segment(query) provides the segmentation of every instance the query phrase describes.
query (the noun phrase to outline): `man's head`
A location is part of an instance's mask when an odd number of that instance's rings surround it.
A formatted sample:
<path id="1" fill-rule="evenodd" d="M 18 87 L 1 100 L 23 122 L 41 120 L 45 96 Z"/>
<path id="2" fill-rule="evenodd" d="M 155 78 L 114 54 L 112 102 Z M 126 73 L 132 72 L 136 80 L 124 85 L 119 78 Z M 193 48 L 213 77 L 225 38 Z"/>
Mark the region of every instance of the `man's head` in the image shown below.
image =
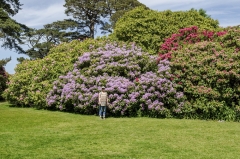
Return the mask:
<path id="1" fill-rule="evenodd" d="M 105 87 L 103 85 L 102 87 L 102 91 L 105 91 Z"/>

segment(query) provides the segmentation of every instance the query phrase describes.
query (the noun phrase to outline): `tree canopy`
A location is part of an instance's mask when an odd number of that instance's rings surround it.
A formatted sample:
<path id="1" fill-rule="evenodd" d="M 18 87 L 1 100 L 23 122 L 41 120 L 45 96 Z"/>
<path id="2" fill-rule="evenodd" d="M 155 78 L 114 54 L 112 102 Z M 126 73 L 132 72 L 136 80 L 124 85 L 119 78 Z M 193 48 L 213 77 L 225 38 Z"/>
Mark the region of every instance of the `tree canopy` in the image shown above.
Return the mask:
<path id="1" fill-rule="evenodd" d="M 100 25 L 103 27 L 99 28 L 104 31 L 102 33 L 111 32 L 113 27 L 115 23 L 125 12 L 130 10 L 138 6 L 146 6 L 136 0 L 125 0 L 124 2 L 119 0 L 65 0 L 66 2 L 67 3 L 63 6 L 66 7 L 65 13 L 69 16 L 72 16 L 73 18 L 78 24 L 77 30 L 84 35 L 89 37 L 94 38 L 94 37 L 96 30 L 96 25 Z"/>
<path id="2" fill-rule="evenodd" d="M 18 13 L 18 11 L 22 8 L 20 8 L 22 4 L 20 4 L 19 0 L 0 0 L 0 8 L 4 10 L 8 15 L 13 16 Z"/>
<path id="3" fill-rule="evenodd" d="M 0 39 L 3 43 L 2 42 L 2 47 L 10 49 L 15 49 L 16 52 L 21 53 L 28 55 L 31 59 L 42 58 L 46 56 L 49 52 L 52 47 L 59 44 L 63 42 L 68 42 L 72 40 L 77 39 L 82 40 L 86 38 L 94 38 L 96 31 L 96 27 L 99 26 L 103 33 L 111 32 L 116 22 L 124 13 L 133 8 L 139 6 L 145 6 L 136 0 L 127 0 L 123 2 L 118 0 L 83 0 L 79 1 L 73 0 L 66 0 L 66 4 L 64 6 L 66 7 L 65 14 L 73 16 L 73 19 L 65 19 L 61 21 L 52 22 L 51 24 L 46 24 L 40 29 L 29 28 L 26 26 L 15 21 L 11 17 L 18 13 L 21 8 L 22 4 L 20 4 L 19 0 L 0 0 Z M 26 44 L 30 49 L 23 50 L 21 45 Z M 18 59 L 21 61 L 24 59 Z"/>
<path id="4" fill-rule="evenodd" d="M 68 42 L 74 39 L 80 39 L 85 38 L 79 34 L 76 30 L 75 27 L 77 27 L 77 23 L 76 22 L 72 20 L 66 19 L 67 20 L 52 22 L 54 23 L 43 25 L 45 26 L 41 29 L 30 29 L 28 33 L 27 31 L 24 35 L 24 43 L 28 45 L 29 49 L 25 51 L 25 54 L 29 56 L 32 59 L 40 58 L 44 58 L 49 52 L 51 48 L 63 42 Z"/>
<path id="5" fill-rule="evenodd" d="M 0 67 L 4 66 L 11 60 L 11 56 L 10 58 L 7 58 L 0 60 Z"/>
<path id="6" fill-rule="evenodd" d="M 6 83 L 8 80 L 8 74 L 5 70 L 4 66 L 11 60 L 11 56 L 10 58 L 8 58 L 0 60 L 0 101 L 3 100 L 2 94 L 3 92 L 7 87 Z"/>
<path id="7" fill-rule="evenodd" d="M 15 51 L 19 53 L 23 53 L 24 52 L 22 48 L 18 45 L 21 44 L 22 44 L 21 35 L 22 33 L 28 29 L 28 27 L 23 24 L 21 24 L 12 19 L 11 16 L 13 16 L 18 13 L 18 12 L 21 8 L 20 9 L 21 4 L 20 4 L 19 0 L 0 0 L 0 41 L 2 41 L 2 47 L 11 49 L 15 49 Z"/>

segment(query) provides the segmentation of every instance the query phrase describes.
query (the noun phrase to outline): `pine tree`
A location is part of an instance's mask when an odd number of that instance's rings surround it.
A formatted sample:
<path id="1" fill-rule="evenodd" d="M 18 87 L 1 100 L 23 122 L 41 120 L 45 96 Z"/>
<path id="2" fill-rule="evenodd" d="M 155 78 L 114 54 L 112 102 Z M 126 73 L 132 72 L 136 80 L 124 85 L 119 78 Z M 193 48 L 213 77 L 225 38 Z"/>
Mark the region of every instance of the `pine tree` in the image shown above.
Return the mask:
<path id="1" fill-rule="evenodd" d="M 101 30 L 103 30 L 102 34 L 103 33 L 111 32 L 114 27 L 114 25 L 119 18 L 126 12 L 138 6 L 146 6 L 142 4 L 136 0 L 83 0 L 65 0 L 66 4 L 63 6 L 66 7 L 65 13 L 69 16 L 72 16 L 73 18 L 78 24 L 77 30 L 87 36 L 93 38 L 95 34 L 97 25 L 101 25 Z"/>
<path id="2" fill-rule="evenodd" d="M 18 13 L 18 12 L 21 8 L 20 9 L 21 5 L 19 1 L 20 0 L 0 0 L 0 39 L 2 42 L 2 47 L 10 49 L 14 49 L 16 52 L 20 53 L 24 53 L 24 50 L 18 45 L 22 44 L 21 35 L 24 31 L 28 30 L 28 27 L 15 21 L 11 17 Z"/>

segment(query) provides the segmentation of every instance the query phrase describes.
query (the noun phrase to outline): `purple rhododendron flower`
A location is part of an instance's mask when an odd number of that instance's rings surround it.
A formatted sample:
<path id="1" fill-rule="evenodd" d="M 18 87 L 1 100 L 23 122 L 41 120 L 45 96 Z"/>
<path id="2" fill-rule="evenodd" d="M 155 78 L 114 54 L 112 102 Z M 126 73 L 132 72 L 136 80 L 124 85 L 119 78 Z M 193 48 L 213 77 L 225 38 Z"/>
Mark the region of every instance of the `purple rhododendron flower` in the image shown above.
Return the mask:
<path id="1" fill-rule="evenodd" d="M 66 109 L 72 105 L 74 107 L 74 111 L 78 111 L 82 113 L 93 114 L 97 112 L 98 98 L 98 94 L 102 86 L 105 86 L 109 96 L 109 101 L 108 110 L 111 115 L 136 115 L 138 110 L 152 114 L 163 114 L 167 110 L 175 112 L 180 112 L 184 105 L 182 92 L 177 92 L 175 88 L 175 84 L 170 80 L 171 74 L 169 73 L 170 69 L 170 62 L 167 60 L 163 60 L 158 63 L 158 65 L 146 65 L 146 60 L 150 63 L 156 63 L 156 57 L 147 53 L 142 52 L 141 49 L 134 45 L 128 46 L 122 46 L 117 43 L 110 43 L 104 47 L 92 52 L 87 52 L 80 56 L 74 65 L 74 69 L 64 76 L 59 76 L 59 79 L 53 83 L 53 89 L 48 93 L 47 100 L 48 106 L 55 106 L 61 110 Z"/>

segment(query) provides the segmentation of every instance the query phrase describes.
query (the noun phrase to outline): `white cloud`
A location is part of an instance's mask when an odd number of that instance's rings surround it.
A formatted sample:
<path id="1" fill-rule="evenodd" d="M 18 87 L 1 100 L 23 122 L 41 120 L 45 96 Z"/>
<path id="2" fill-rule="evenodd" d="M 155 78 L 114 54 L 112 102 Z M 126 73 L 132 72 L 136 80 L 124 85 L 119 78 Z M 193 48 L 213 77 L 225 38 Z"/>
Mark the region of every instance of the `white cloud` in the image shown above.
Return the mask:
<path id="1" fill-rule="evenodd" d="M 15 19 L 19 22 L 28 26 L 37 28 L 41 27 L 46 24 L 54 22 L 54 21 L 66 19 L 67 17 L 64 12 L 65 8 L 64 9 L 63 4 L 59 4 L 59 3 L 57 4 L 53 4 L 47 7 L 48 8 L 43 8 L 39 10 L 36 10 L 32 8 L 24 8 L 21 10 L 19 12 L 14 18 Z"/>
<path id="2" fill-rule="evenodd" d="M 223 0 L 214 1 L 206 0 L 139 0 L 139 1 L 147 6 L 152 9 L 160 11 L 168 10 L 175 11 L 184 11 L 192 9 L 190 8 L 199 9 L 204 9 L 208 15 L 209 15 L 214 19 L 218 20 L 221 26 L 225 27 L 226 26 L 234 26 L 240 24 L 240 19 L 239 21 L 240 16 L 239 12 L 240 8 L 240 1 L 238 0 L 227 0 L 229 1 Z"/>
<path id="3" fill-rule="evenodd" d="M 237 15 L 236 10 L 240 9 L 240 0 L 227 0 L 229 1 L 223 0 L 214 1 L 204 0 L 149 0 L 138 0 L 147 6 L 152 9 L 161 11 L 166 10 L 178 11 L 181 10 L 185 11 L 192 8 L 197 9 L 201 8 L 207 11 L 207 14 L 211 16 L 212 18 L 217 19 L 221 22 L 225 21 L 221 20 L 222 16 L 226 17 L 226 15 L 230 19 Z M 62 20 L 68 18 L 65 14 L 63 4 L 66 2 L 62 0 L 57 3 L 53 0 L 49 0 L 49 6 L 43 8 L 43 3 L 48 0 L 43 0 L 43 2 L 37 2 L 33 6 L 33 4 L 29 5 L 21 10 L 14 18 L 19 22 L 25 24 L 30 27 L 38 28 L 42 28 L 46 24 L 51 23 L 58 20 Z M 235 24 L 238 20 L 235 17 L 236 22 L 230 22 Z M 222 26 L 227 26 L 227 24 L 219 24 Z M 41 4 L 41 7 L 36 7 Z"/>

